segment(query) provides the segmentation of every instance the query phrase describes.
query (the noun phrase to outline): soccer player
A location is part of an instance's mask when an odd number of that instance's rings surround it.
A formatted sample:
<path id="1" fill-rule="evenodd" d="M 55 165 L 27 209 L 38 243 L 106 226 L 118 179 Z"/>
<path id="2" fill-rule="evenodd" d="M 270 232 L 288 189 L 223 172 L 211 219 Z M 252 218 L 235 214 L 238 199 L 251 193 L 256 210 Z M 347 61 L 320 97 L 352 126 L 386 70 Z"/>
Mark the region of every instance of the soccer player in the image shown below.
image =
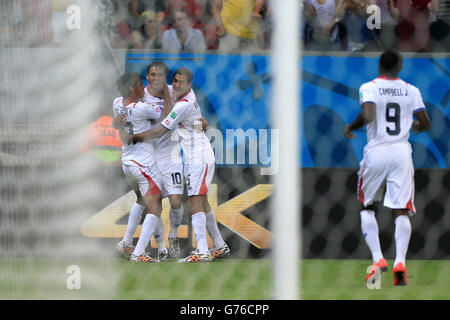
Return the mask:
<path id="1" fill-rule="evenodd" d="M 129 257 L 132 262 L 157 262 L 145 250 L 158 226 L 162 208 L 161 203 L 162 197 L 160 175 L 155 163 L 153 144 L 146 142 L 136 142 L 134 143 L 124 143 L 122 149 L 122 168 L 129 183 L 135 191 L 138 199 L 130 211 L 129 221 L 124 238 L 116 247 L 119 252 Z M 126 119 L 122 129 L 131 134 L 147 131 L 151 128 L 150 119 L 157 119 L 161 117 L 161 108 L 138 101 L 144 97 L 144 86 L 139 74 L 133 73 L 126 73 L 118 79 L 118 89 L 123 96 L 115 99 L 113 105 L 114 117 L 117 118 L 121 113 Z M 141 234 L 135 248 L 132 245 L 132 237 L 135 232 L 145 206 L 148 212 L 143 222 Z"/>
<path id="2" fill-rule="evenodd" d="M 184 175 L 186 181 L 189 207 L 192 220 L 192 225 L 197 242 L 197 249 L 184 259 L 180 259 L 179 262 L 207 262 L 223 256 L 229 255 L 230 251 L 223 239 L 217 226 L 215 215 L 207 199 L 207 195 L 213 177 L 215 165 L 215 156 L 209 141 L 203 130 L 200 119 L 202 115 L 194 93 L 192 89 L 193 74 L 189 69 L 180 68 L 175 71 L 173 81 L 173 91 L 175 102 L 169 115 L 156 127 L 148 131 L 131 136 L 129 141 L 139 141 L 158 138 L 171 131 L 178 135 L 185 156 Z M 213 240 L 214 246 L 208 251 L 206 228 Z"/>
<path id="3" fill-rule="evenodd" d="M 352 139 L 356 136 L 351 132 L 367 125 L 367 144 L 364 149 L 364 155 L 358 174 L 357 196 L 363 207 L 360 213 L 362 233 L 372 255 L 373 263 L 370 274 L 365 278 L 367 282 L 372 281 L 378 267 L 382 271 L 386 271 L 388 266 L 381 251 L 379 239 L 377 222 L 375 217 L 376 203 L 381 200 L 384 183 L 386 187 L 384 198 L 384 206 L 391 208 L 395 224 L 396 257 L 393 268 L 394 285 L 407 285 L 407 273 L 405 259 L 411 233 L 411 226 L 409 215 L 415 213 L 414 198 L 414 171 L 411 146 L 408 140 L 410 128 L 416 134 L 430 129 L 431 122 L 428 116 L 419 89 L 399 78 L 398 74 L 402 68 L 402 57 L 397 51 L 387 50 L 379 58 L 379 70 L 380 76 L 373 80 L 364 84 L 360 88 L 360 102 L 362 110 L 354 121 L 346 126 L 344 130 L 345 137 Z M 418 121 L 414 121 L 414 115 Z"/>
<path id="4" fill-rule="evenodd" d="M 172 258 L 178 258 L 181 250 L 178 235 L 178 228 L 182 221 L 184 210 L 182 202 L 182 197 L 184 192 L 183 173 L 183 165 L 180 150 L 179 142 L 175 139 L 171 139 L 171 133 L 167 132 L 158 139 L 153 140 L 155 152 L 155 160 L 162 177 L 163 187 L 163 196 L 168 196 L 170 207 L 169 215 L 170 219 L 170 230 L 168 238 L 169 242 L 169 253 Z M 148 84 L 144 91 L 144 95 L 143 102 L 164 108 L 164 87 L 166 84 L 166 79 L 168 68 L 162 61 L 154 61 L 148 66 L 146 77 Z M 158 232 L 155 237 L 159 247 L 164 246 L 164 226 L 161 218 Z M 153 120 L 153 125 L 159 124 L 163 118 Z M 171 86 L 169 86 L 169 92 L 171 92 Z"/>

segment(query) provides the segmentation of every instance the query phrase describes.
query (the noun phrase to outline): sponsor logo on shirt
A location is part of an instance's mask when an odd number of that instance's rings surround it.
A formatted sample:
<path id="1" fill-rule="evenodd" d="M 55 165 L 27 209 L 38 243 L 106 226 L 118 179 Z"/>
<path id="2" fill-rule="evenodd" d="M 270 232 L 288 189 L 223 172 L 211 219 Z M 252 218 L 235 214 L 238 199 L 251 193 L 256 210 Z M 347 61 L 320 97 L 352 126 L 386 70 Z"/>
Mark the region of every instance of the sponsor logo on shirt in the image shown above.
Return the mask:
<path id="1" fill-rule="evenodd" d="M 170 115 L 171 118 L 174 119 L 176 118 L 176 113 L 174 112 L 173 111 Z"/>

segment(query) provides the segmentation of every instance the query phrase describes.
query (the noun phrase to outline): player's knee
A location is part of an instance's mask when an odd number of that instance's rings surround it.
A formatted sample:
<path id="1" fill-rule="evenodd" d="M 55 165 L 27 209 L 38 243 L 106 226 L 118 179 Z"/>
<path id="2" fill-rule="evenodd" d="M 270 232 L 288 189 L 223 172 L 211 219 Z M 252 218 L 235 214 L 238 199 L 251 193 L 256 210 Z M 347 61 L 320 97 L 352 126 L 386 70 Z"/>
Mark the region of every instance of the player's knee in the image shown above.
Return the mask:
<path id="1" fill-rule="evenodd" d="M 205 212 L 206 213 L 210 212 L 212 210 L 210 205 L 206 196 L 205 196 L 202 201 Z"/>
<path id="2" fill-rule="evenodd" d="M 138 204 L 142 206 L 145 206 L 145 203 L 142 197 L 143 196 L 138 196 L 136 202 Z"/>
<path id="3" fill-rule="evenodd" d="M 182 205 L 182 196 L 180 195 L 170 195 L 169 198 L 170 205 L 172 209 L 180 209 Z"/>
<path id="4" fill-rule="evenodd" d="M 190 196 L 192 197 L 188 197 L 188 203 L 191 215 L 196 213 L 199 212 L 204 212 L 203 203 L 202 198 L 199 196 Z"/>
<path id="5" fill-rule="evenodd" d="M 162 207 L 162 200 L 161 193 L 158 193 L 154 194 L 150 195 L 152 196 L 147 196 L 145 197 L 145 201 L 147 205 L 149 213 L 152 213 L 156 215 L 156 216 L 160 216 L 161 215 Z"/>
<path id="6" fill-rule="evenodd" d="M 405 216 L 409 216 L 409 209 L 392 209 L 392 212 L 394 220 L 398 217 L 403 215 Z"/>
<path id="7" fill-rule="evenodd" d="M 362 210 L 366 210 L 376 212 L 378 207 L 378 202 L 375 202 L 369 205 L 365 206 L 362 207 Z"/>

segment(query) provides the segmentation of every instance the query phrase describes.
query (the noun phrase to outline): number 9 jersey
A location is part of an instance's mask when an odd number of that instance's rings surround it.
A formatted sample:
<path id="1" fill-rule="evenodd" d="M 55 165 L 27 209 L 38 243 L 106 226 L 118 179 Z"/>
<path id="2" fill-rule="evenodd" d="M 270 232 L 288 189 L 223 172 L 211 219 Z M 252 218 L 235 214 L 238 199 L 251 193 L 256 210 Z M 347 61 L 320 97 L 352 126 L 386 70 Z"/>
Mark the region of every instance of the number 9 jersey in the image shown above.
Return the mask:
<path id="1" fill-rule="evenodd" d="M 367 124 L 367 143 L 366 148 L 381 144 L 386 144 L 402 142 L 408 143 L 410 129 L 413 122 L 413 114 L 425 108 L 419 89 L 412 85 L 398 78 L 390 78 L 381 76 L 373 80 L 364 84 L 360 88 L 360 104 L 370 102 L 376 104 L 376 115 L 374 120 Z"/>

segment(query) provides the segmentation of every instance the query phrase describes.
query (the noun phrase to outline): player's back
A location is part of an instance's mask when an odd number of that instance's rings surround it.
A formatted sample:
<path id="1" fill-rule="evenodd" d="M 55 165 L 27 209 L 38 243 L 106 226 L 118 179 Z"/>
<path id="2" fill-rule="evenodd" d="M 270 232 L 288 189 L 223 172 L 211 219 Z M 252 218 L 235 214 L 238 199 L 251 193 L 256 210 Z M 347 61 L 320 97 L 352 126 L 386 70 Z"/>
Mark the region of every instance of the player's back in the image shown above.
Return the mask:
<path id="1" fill-rule="evenodd" d="M 397 143 L 401 142 L 408 143 L 409 133 L 413 120 L 413 113 L 425 108 L 421 96 L 420 91 L 412 85 L 398 78 L 379 77 L 371 81 L 362 85 L 360 91 L 361 104 L 368 102 L 373 102 L 376 106 L 376 115 L 374 120 L 367 124 L 367 147 L 371 147 L 375 145 L 384 144 Z"/>
<path id="2" fill-rule="evenodd" d="M 150 130 L 152 127 L 150 120 L 159 118 L 161 115 L 161 109 L 157 106 L 150 105 L 142 102 L 134 102 L 124 105 L 123 102 L 123 96 L 115 99 L 113 104 L 114 116 L 116 117 L 120 114 L 126 114 L 126 121 L 122 128 L 130 134 L 135 134 L 144 132 Z M 153 144 L 146 142 L 139 142 L 137 143 L 129 143 L 131 144 L 124 143 L 122 149 L 122 162 L 125 164 L 148 166 L 151 160 L 153 160 L 154 154 Z"/>

